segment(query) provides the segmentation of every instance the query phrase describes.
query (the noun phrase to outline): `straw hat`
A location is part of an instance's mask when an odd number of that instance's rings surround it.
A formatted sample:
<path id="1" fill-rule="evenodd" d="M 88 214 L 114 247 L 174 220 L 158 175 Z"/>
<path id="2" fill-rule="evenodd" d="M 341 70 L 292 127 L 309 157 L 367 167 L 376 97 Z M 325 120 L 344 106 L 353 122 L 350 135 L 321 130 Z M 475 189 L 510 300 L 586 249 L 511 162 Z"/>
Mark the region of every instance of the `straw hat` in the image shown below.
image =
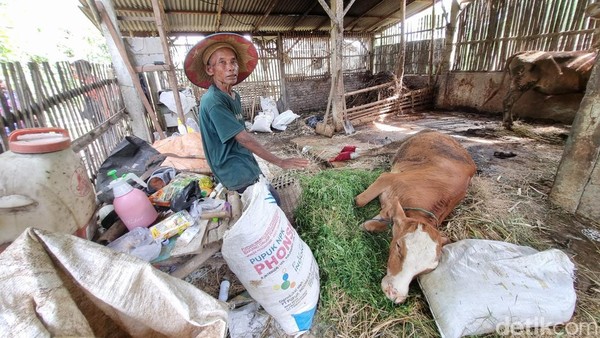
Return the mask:
<path id="1" fill-rule="evenodd" d="M 230 33 L 216 33 L 206 37 L 195 45 L 187 54 L 184 63 L 185 74 L 191 82 L 200 87 L 207 88 L 211 85 L 211 77 L 205 72 L 205 67 L 211 55 L 218 49 L 224 47 L 232 49 L 236 54 L 239 65 L 239 69 L 238 78 L 236 84 L 241 82 L 249 76 L 257 65 L 258 59 L 258 54 L 256 49 L 252 43 L 241 35 Z"/>

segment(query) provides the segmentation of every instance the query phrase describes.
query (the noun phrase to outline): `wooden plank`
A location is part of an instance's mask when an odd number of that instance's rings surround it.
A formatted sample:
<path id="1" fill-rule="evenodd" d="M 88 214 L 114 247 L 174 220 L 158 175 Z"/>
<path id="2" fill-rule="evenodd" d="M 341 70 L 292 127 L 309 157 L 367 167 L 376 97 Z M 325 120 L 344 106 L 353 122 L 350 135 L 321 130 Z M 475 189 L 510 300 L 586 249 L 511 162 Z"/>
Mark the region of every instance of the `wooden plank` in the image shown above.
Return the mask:
<path id="1" fill-rule="evenodd" d="M 178 267 L 171 274 L 171 276 L 182 279 L 184 278 L 197 269 L 202 266 L 203 263 L 220 250 L 222 243 L 220 242 L 215 242 L 209 244 L 205 246 L 200 254 L 195 255 L 190 259 L 186 262 Z"/>
<path id="2" fill-rule="evenodd" d="M 183 110 L 175 71 L 169 49 L 164 19 L 164 9 L 161 1 L 157 0 L 152 0 L 152 5 L 156 24 L 163 51 L 165 62 L 168 67 L 167 74 L 170 87 L 174 95 L 173 96 L 176 108 L 176 113 L 181 123 L 186 127 L 186 121 Z"/>
<path id="3" fill-rule="evenodd" d="M 118 36 L 118 34 L 101 1 L 96 1 L 96 5 L 98 9 L 103 21 L 107 28 L 123 61 L 132 80 L 135 89 L 150 117 L 153 125 L 159 134 L 161 138 L 167 138 L 159 123 L 156 113 L 150 104 L 144 93 L 136 73 L 128 57 L 124 44 Z"/>

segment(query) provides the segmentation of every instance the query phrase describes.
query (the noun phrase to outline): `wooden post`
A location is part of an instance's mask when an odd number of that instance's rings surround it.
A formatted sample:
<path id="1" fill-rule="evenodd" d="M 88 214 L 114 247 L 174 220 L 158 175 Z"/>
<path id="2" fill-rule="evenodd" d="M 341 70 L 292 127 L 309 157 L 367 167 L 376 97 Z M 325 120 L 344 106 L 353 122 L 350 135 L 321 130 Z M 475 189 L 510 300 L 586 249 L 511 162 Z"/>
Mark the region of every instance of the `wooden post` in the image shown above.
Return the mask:
<path id="1" fill-rule="evenodd" d="M 168 71 L 167 72 L 169 84 L 173 93 L 178 117 L 183 125 L 186 126 L 185 119 L 180 96 L 179 94 L 177 78 L 170 54 L 169 48 L 164 26 L 164 9 L 161 2 L 158 0 L 152 0 L 152 4 L 156 23 L 159 34 L 164 56 L 165 62 L 168 67 Z"/>
<path id="2" fill-rule="evenodd" d="M 600 58 L 596 58 L 596 62 L 587 85 L 586 93 L 581 103 L 572 125 L 570 134 L 567 140 L 550 195 L 551 202 L 572 213 L 577 213 L 590 219 L 600 220 L 600 210 L 597 202 L 600 198 L 600 146 L 600 139 L 598 135 L 600 131 L 600 84 Z"/>
<path id="3" fill-rule="evenodd" d="M 405 59 L 406 45 L 405 30 L 406 32 L 405 26 L 406 0 L 400 0 L 400 4 L 401 8 L 400 7 L 401 19 L 401 28 L 400 32 L 401 38 L 401 50 L 396 67 L 396 74 L 395 72 L 396 80 L 396 90 L 397 94 L 401 93 L 403 83 L 404 67 Z"/>
<path id="4" fill-rule="evenodd" d="M 435 4 L 436 0 L 432 0 L 431 22 L 431 38 L 430 42 L 429 59 L 429 70 L 428 85 L 431 86 L 433 81 L 433 65 L 435 36 Z"/>
<path id="5" fill-rule="evenodd" d="M 451 65 L 454 60 L 456 46 L 454 42 L 456 38 L 456 27 L 458 16 L 460 9 L 458 2 L 454 0 L 451 3 L 450 16 L 447 20 L 446 31 L 441 63 L 438 71 L 436 75 L 433 87 L 437 87 L 438 83 L 438 74 L 443 74 L 444 76 L 439 87 L 442 88 L 446 86 L 448 82 L 448 76 L 450 72 Z M 445 100 L 445 90 L 440 89 L 436 98 L 436 103 L 442 104 Z"/>
<path id="6" fill-rule="evenodd" d="M 331 23 L 330 42 L 332 64 L 330 71 L 332 78 L 332 88 L 335 88 L 332 103 L 332 117 L 335 130 L 338 131 L 343 128 L 343 102 L 344 98 L 343 67 L 343 17 L 344 15 L 343 0 L 331 0 L 331 8 L 326 4 L 324 0 L 318 0 L 321 5 L 328 15 Z M 341 74 L 336 82 L 333 75 L 338 73 L 339 70 Z M 353 1 L 348 5 L 352 6 Z"/>
<path id="7" fill-rule="evenodd" d="M 281 98 L 283 103 L 284 111 L 289 109 L 288 95 L 287 92 L 287 85 L 285 75 L 285 65 L 283 51 L 283 43 L 282 38 L 280 33 L 278 33 L 277 38 L 277 56 L 279 64 L 279 73 L 281 89 Z"/>
<path id="8" fill-rule="evenodd" d="M 133 85 L 137 94 L 141 100 L 150 117 L 154 127 L 162 138 L 167 138 L 158 122 L 158 120 L 155 112 L 144 93 L 137 75 L 129 59 L 123 42 L 119 37 L 117 32 L 102 2 L 100 1 L 96 1 L 96 6 L 104 24 L 106 27 L 114 43 L 131 79 Z"/>

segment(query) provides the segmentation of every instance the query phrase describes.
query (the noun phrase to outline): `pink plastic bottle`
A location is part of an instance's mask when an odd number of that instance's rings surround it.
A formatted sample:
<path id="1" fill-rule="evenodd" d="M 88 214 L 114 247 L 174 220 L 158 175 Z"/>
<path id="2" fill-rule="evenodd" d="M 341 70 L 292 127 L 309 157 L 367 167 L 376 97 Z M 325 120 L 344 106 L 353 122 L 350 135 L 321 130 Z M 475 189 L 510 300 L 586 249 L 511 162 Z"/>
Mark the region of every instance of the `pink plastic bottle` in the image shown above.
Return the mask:
<path id="1" fill-rule="evenodd" d="M 121 220 L 130 231 L 137 227 L 148 227 L 157 219 L 158 213 L 144 192 L 131 186 L 127 182 L 128 179 L 132 179 L 146 188 L 146 184 L 138 177 L 134 174 L 130 173 L 120 178 L 116 177 L 116 171 L 112 170 L 107 174 L 115 179 L 108 185 L 113 191 L 114 197 L 113 204 L 115 211 Z"/>

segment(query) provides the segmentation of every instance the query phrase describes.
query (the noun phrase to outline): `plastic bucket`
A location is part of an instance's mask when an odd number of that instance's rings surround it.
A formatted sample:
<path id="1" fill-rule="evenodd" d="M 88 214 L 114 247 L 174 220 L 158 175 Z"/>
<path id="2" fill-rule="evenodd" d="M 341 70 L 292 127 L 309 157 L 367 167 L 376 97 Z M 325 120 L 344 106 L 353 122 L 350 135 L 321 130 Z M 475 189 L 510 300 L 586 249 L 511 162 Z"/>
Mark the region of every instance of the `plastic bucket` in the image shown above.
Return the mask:
<path id="1" fill-rule="evenodd" d="M 0 154 L 0 244 L 11 242 L 29 226 L 54 232 L 75 233 L 85 238 L 86 227 L 95 214 L 96 203 L 93 185 L 88 178 L 80 157 L 71 148 L 71 143 L 68 131 L 58 128 L 31 128 L 16 130 L 9 135 L 9 151 Z"/>

